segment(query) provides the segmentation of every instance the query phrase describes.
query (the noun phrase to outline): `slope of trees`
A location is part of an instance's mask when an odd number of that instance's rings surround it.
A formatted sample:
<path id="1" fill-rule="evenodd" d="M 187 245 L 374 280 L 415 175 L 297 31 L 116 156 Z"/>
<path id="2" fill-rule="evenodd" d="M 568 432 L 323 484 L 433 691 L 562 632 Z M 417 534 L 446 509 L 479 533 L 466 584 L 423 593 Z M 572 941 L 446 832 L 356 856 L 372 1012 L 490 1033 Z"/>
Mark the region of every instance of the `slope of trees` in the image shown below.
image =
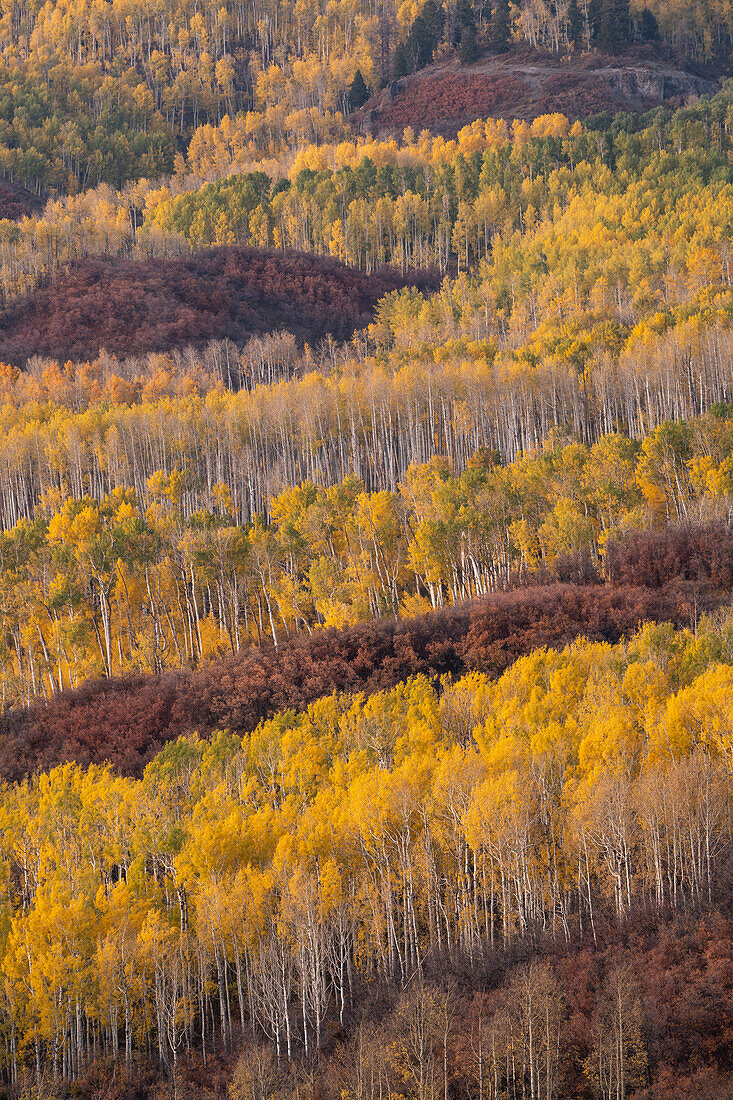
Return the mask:
<path id="1" fill-rule="evenodd" d="M 709 589 L 692 593 L 668 584 L 660 593 L 629 586 L 612 590 L 599 586 L 552 585 L 497 595 L 414 619 L 378 621 L 340 629 L 331 628 L 289 639 L 278 646 L 249 647 L 234 657 L 206 663 L 195 672 L 89 681 L 77 689 L 60 692 L 45 703 L 10 711 L 0 718 L 0 776 L 17 782 L 25 775 L 69 760 L 84 764 L 110 762 L 120 773 L 137 776 L 164 743 L 187 732 L 205 736 L 222 727 L 241 734 L 282 709 L 303 710 L 308 704 L 334 691 L 371 693 L 389 688 L 412 675 L 456 676 L 471 668 L 495 676 L 537 646 L 561 647 L 579 636 L 614 643 L 646 621 L 669 621 L 684 625 L 725 597 Z"/>
<path id="2" fill-rule="evenodd" d="M 381 1088 L 403 1089 L 406 1063 L 411 1085 L 422 1067 L 427 1095 L 453 1095 L 497 1097 L 530 1088 L 533 1077 L 537 1098 L 611 1096 L 666 1100 L 694 1094 L 702 1100 L 729 1099 L 731 1092 L 729 991 L 731 987 L 730 917 L 716 911 L 703 917 L 627 917 L 621 930 L 601 919 L 596 928 L 596 942 L 583 945 L 541 938 L 504 958 L 473 959 L 470 966 L 425 968 L 427 977 L 414 979 L 406 993 L 367 1004 L 358 1022 L 341 1032 L 321 1058 L 315 1077 L 319 1094 L 330 1100 L 357 1095 L 362 1074 L 366 1081 L 361 1095 L 373 1100 Z M 265 1081 L 287 1097 L 310 1087 L 307 1068 L 280 1065 L 260 1046 L 248 1041 L 229 1076 L 231 1100 L 238 1100 L 253 1081 Z M 215 1072 L 206 1084 L 198 1074 L 182 1075 L 182 1095 L 195 1084 L 201 1096 L 214 1096 L 219 1080 Z M 622 1044 L 622 1058 L 613 1056 Z"/>
<path id="3" fill-rule="evenodd" d="M 0 174 L 19 201 L 0 208 L 0 535 L 0 1087 L 10 1100 L 181 1100 L 227 1092 L 230 1100 L 646 1100 L 731 1096 L 733 624 L 727 610 L 733 585 L 733 94 L 730 88 L 687 109 L 574 123 L 560 114 L 514 124 L 482 118 L 450 140 L 408 130 L 398 142 L 354 139 L 343 112 L 396 71 L 488 46 L 503 54 L 524 41 L 560 55 L 654 38 L 719 67 L 731 56 L 730 6 L 705 0 L 452 3 L 387 0 L 167 0 L 163 3 L 0 0 Z"/>
<path id="4" fill-rule="evenodd" d="M 627 486 L 635 505 L 648 501 L 658 518 L 688 519 L 703 501 L 722 501 L 729 487 L 731 364 L 730 304 L 720 297 L 713 306 L 707 296 L 636 327 L 625 341 L 619 323 L 595 322 L 591 327 L 549 326 L 517 351 L 500 351 L 492 338 L 475 339 L 460 330 L 446 339 L 445 319 L 480 308 L 463 286 L 429 299 L 410 292 L 381 301 L 377 314 L 377 354 L 364 356 L 365 341 L 346 354 L 332 346 L 318 359 L 285 337 L 250 341 L 243 349 L 218 341 L 200 354 L 181 353 L 119 363 L 108 358 L 62 367 L 37 361 L 28 375 L 7 367 L 1 374 L 0 522 L 5 528 L 36 516 L 37 505 L 52 492 L 97 500 L 118 489 L 133 489 L 143 510 L 172 489 L 185 522 L 198 511 L 229 515 L 240 524 L 269 509 L 270 498 L 304 481 L 328 489 L 355 475 L 369 492 L 396 492 L 411 465 L 438 460 L 433 477 L 441 481 L 440 468 L 454 473 L 511 463 L 523 452 L 582 440 L 578 455 L 616 429 L 631 442 L 610 442 L 613 477 L 627 483 L 626 467 L 646 436 L 656 432 L 658 458 L 669 448 L 678 482 L 667 483 L 656 503 L 631 480 Z M 229 495 L 222 504 L 216 485 L 224 485 Z"/>
<path id="5" fill-rule="evenodd" d="M 63 359 L 94 358 L 103 348 L 117 355 L 134 355 L 222 339 L 242 340 L 248 336 L 284 328 L 303 339 L 317 340 L 328 334 L 343 339 L 372 318 L 374 306 L 381 296 L 407 283 L 431 284 L 429 275 L 408 280 L 390 271 L 366 276 L 332 260 L 292 253 L 286 254 L 239 248 L 219 248 L 185 259 L 139 263 L 98 258 L 81 261 L 55 276 L 50 284 L 12 302 L 0 316 L 0 354 L 6 361 L 22 364 L 33 355 L 57 356 Z"/>
<path id="6" fill-rule="evenodd" d="M 661 239 L 674 251 L 674 274 L 683 281 L 692 274 L 697 288 L 727 283 L 724 242 L 730 215 L 730 89 L 670 116 L 661 108 L 645 116 L 621 115 L 586 128 L 559 114 L 544 115 L 530 123 L 482 120 L 463 128 L 454 142 L 406 131 L 406 143 L 372 141 L 305 148 L 295 159 L 285 181 L 252 202 L 243 218 L 239 190 L 251 191 L 252 174 L 204 186 L 196 195 L 151 194 L 146 222 L 154 241 L 158 230 L 177 231 L 196 247 L 233 237 L 245 241 L 264 233 L 273 245 L 329 252 L 364 267 L 386 262 L 431 264 L 443 271 L 473 269 L 486 259 L 480 274 L 492 284 L 506 275 L 522 298 L 537 291 L 525 268 L 564 285 L 571 253 L 587 244 L 591 251 L 574 299 L 564 304 L 573 315 L 597 302 L 613 311 L 615 280 L 619 280 L 623 303 L 636 318 L 651 304 L 660 305 L 665 271 L 655 252 Z M 209 132 L 189 148 L 189 167 L 200 175 L 215 177 L 242 154 L 240 132 Z M 419 85 L 438 102 L 444 76 Z M 666 304 L 681 300 L 680 288 L 673 279 L 666 288 Z M 534 323 L 549 316 L 550 302 L 536 301 Z M 408 94 L 395 100 L 394 112 L 410 107 Z M 710 266 L 699 269 L 703 238 Z M 625 269 L 615 251 L 618 247 L 631 257 Z M 648 267 L 637 267 L 636 256 L 644 248 Z M 544 247 L 545 271 L 536 266 L 539 248 Z M 601 226 L 607 235 L 594 242 L 593 228 Z M 611 201 L 614 216 L 606 226 L 607 201 Z M 689 233 L 677 236 L 678 226 L 689 221 Z M 601 245 L 612 251 L 605 267 Z"/>
<path id="7" fill-rule="evenodd" d="M 411 616 L 528 582 L 538 575 L 572 582 L 615 581 L 654 588 L 674 577 L 694 591 L 728 591 L 732 577 L 731 478 L 733 419 L 725 406 L 690 422 L 664 423 L 639 443 L 613 432 L 591 445 L 556 436 L 543 447 L 503 465 L 490 450 L 478 450 L 459 474 L 443 459 L 409 466 L 397 487 L 368 489 L 353 474 L 327 487 L 305 480 L 269 499 L 267 514 L 255 511 L 249 495 L 244 516 L 230 486 L 252 495 L 254 477 L 244 464 L 229 481 L 227 450 L 215 442 L 242 432 L 242 420 L 225 420 L 224 392 L 215 389 L 206 399 L 188 396 L 184 402 L 196 415 L 196 431 L 188 443 L 169 397 L 115 419 L 109 406 L 61 415 L 55 406 L 32 405 L 54 430 L 37 424 L 12 434 L 1 496 L 9 517 L 21 504 L 27 515 L 0 534 L 0 586 L 4 631 L 0 648 L 0 688 L 4 707 L 73 687 L 91 677 L 183 668 L 266 641 L 276 646 L 299 634 L 389 616 Z M 173 469 L 145 469 L 159 448 Z M 140 492 L 124 486 L 129 473 L 143 478 Z M 263 433 L 263 420 L 253 417 L 245 431 Z M 632 533 L 666 526 L 683 529 L 637 536 Z M 84 394 L 70 382 L 67 393 L 72 402 Z M 117 486 L 105 493 L 106 476 Z M 4 407 L 12 425 L 12 405 Z"/>
<path id="8" fill-rule="evenodd" d="M 528 293 L 534 297 L 532 325 L 561 315 L 577 317 L 589 308 L 639 321 L 649 309 L 684 301 L 692 291 L 728 285 L 726 241 L 730 216 L 730 89 L 670 115 L 661 109 L 642 117 L 598 118 L 585 128 L 557 114 L 512 124 L 488 119 L 464 128 L 453 142 L 407 130 L 402 142 L 359 139 L 304 142 L 296 151 L 260 153 L 253 145 L 249 116 L 197 129 L 171 180 L 148 179 L 115 191 L 107 185 L 49 203 L 42 217 L 0 223 L 0 278 L 6 299 L 23 292 L 59 266 L 89 254 L 150 258 L 221 243 L 317 251 L 369 270 L 387 263 L 437 267 L 442 273 L 475 270 L 478 284 L 490 287 L 504 317 L 524 314 Z M 584 241 L 590 244 L 593 259 L 571 296 L 565 283 Z M 541 254 L 551 282 L 559 280 L 563 295 L 541 299 L 527 265 L 538 274 Z M 609 195 L 617 208 L 609 238 L 612 254 L 605 263 L 598 245 L 606 231 L 603 205 Z M 667 272 L 659 258 L 669 247 L 674 266 Z M 648 209 L 647 216 L 634 220 L 635 209 Z"/>
<path id="9" fill-rule="evenodd" d="M 634 41 L 660 36 L 679 52 L 723 66 L 730 56 L 732 26 L 727 6 L 654 0 L 633 5 L 610 0 L 578 5 L 522 0 L 517 6 L 501 0 L 493 4 L 398 3 L 394 0 L 320 3 L 316 10 L 294 0 L 283 4 L 262 0 L 250 7 L 237 0 L 199 5 L 186 0 L 170 0 L 153 13 L 136 1 L 124 15 L 112 5 L 102 6 L 91 15 L 87 4 L 67 0 L 59 7 L 21 1 L 4 11 L 0 31 L 0 174 L 35 191 L 76 192 L 103 182 L 119 187 L 128 182 L 171 173 L 177 153 L 199 125 L 214 126 L 240 115 L 255 152 L 266 155 L 310 141 L 348 134 L 343 113 L 348 105 L 348 90 L 358 70 L 375 86 L 395 72 L 407 71 L 457 47 L 469 58 L 465 37 L 501 52 L 519 41 L 559 54 L 596 47 L 615 53 Z"/>
<path id="10" fill-rule="evenodd" d="M 584 127 L 557 113 L 544 115 L 531 123 L 482 120 L 462 129 L 455 142 L 407 131 L 404 142 L 364 140 L 304 147 L 291 161 L 263 163 L 278 182 L 269 192 L 257 174 L 243 168 L 253 162 L 243 122 L 203 131 L 192 140 L 187 159 L 189 186 L 199 179 L 217 180 L 188 195 L 151 191 L 145 226 L 180 233 L 195 247 L 228 240 L 227 234 L 245 242 L 265 236 L 275 245 L 335 253 L 361 266 L 397 261 L 431 263 L 445 271 L 457 263 L 472 267 L 513 239 L 528 247 L 537 234 L 572 222 L 574 234 L 587 234 L 603 214 L 591 206 L 612 194 L 628 210 L 614 230 L 625 238 L 631 213 L 639 202 L 666 211 L 664 220 L 640 219 L 635 227 L 653 253 L 656 235 L 673 240 L 674 228 L 683 219 L 707 219 L 708 235 L 724 234 L 730 209 L 729 184 L 730 127 L 726 121 L 732 94 L 729 89 L 670 115 L 661 108 L 645 116 L 623 115 Z M 697 254 L 695 236 L 675 242 L 681 272 Z M 421 85 L 437 104 L 443 78 Z M 713 192 L 721 208 L 696 207 L 697 200 Z M 553 274 L 560 274 L 560 256 L 545 252 Z M 402 95 L 395 100 L 394 111 L 410 101 Z M 221 180 L 222 176 L 239 169 L 243 176 Z M 574 217 L 579 201 L 585 207 L 581 218 Z M 643 273 L 634 270 L 627 277 L 640 281 Z M 468 234 L 462 248 L 459 235 Z M 635 242 L 623 239 L 627 250 Z"/>
<path id="11" fill-rule="evenodd" d="M 244 1041 L 248 1049 L 231 1081 L 231 1100 L 311 1077 L 301 1091 L 374 1098 L 398 1083 L 411 1100 L 463 1093 L 472 1098 L 523 1092 L 542 1100 L 563 1096 L 672 1097 L 681 1078 L 701 1096 L 726 1095 L 730 1071 L 730 925 L 722 916 L 694 917 L 729 901 L 731 720 L 733 684 L 730 618 L 688 632 L 651 624 L 620 645 L 583 641 L 561 651 L 535 650 L 493 682 L 478 673 L 438 685 L 419 676 L 370 697 L 329 695 L 299 714 L 282 712 L 242 738 L 226 733 L 174 741 L 133 781 L 103 768 L 66 765 L 3 790 L 0 805 L 5 923 L 0 958 L 6 995 L 0 1007 L 0 1069 L 8 1086 L 47 1089 L 82 1080 L 95 1059 L 131 1073 L 140 1061 L 159 1068 L 173 1093 L 185 1087 L 180 1064 L 194 1054 L 205 1067 Z M 464 995 L 441 980 L 452 971 Z"/>

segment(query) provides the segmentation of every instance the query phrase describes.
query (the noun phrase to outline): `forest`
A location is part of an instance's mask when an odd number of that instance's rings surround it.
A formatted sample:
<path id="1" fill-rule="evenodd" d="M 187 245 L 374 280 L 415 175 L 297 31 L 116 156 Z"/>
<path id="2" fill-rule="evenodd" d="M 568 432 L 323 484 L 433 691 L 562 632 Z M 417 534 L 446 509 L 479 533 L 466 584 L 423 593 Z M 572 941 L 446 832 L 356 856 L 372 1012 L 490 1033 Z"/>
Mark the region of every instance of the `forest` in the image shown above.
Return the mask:
<path id="1" fill-rule="evenodd" d="M 76 686 L 89 677 L 191 668 L 212 657 L 237 654 L 252 643 L 278 645 L 292 637 L 390 615 L 409 617 L 539 579 L 619 584 L 655 589 L 675 579 L 719 593 L 729 592 L 733 575 L 730 498 L 733 463 L 733 410 L 724 405 L 686 423 L 661 425 L 638 444 L 615 432 L 591 445 L 549 437 L 544 447 L 503 466 L 490 451 L 480 451 L 460 475 L 453 474 L 444 458 L 410 466 L 398 488 L 369 490 L 354 473 L 328 489 L 305 481 L 270 499 L 267 512 L 239 524 L 228 484 L 215 481 L 208 506 L 202 508 L 191 489 L 187 464 L 167 475 L 157 469 L 147 480 L 144 500 L 121 485 L 97 500 L 61 480 L 37 486 L 40 498 L 33 514 L 0 533 L 0 588 L 4 630 L 0 652 L 0 687 L 4 707 Z M 216 462 L 216 450 L 204 443 L 204 460 Z"/>
<path id="2" fill-rule="evenodd" d="M 317 3 L 228 0 L 211 4 L 176 0 L 152 8 L 136 1 L 125 7 L 112 2 L 4 0 L 0 16 L 0 174 L 40 195 L 74 194 L 102 183 L 116 187 L 169 174 L 197 129 L 242 116 L 254 151 L 267 153 L 279 144 L 292 149 L 310 140 L 346 135 L 356 73 L 367 90 L 453 52 L 457 43 L 465 60 L 484 46 L 500 52 L 522 45 L 557 56 L 594 49 L 614 54 L 639 44 L 680 54 L 684 58 L 725 71 L 733 43 L 733 18 L 727 4 L 676 0 L 549 0 L 528 0 L 449 4 L 362 0 Z"/>
<path id="3" fill-rule="evenodd" d="M 0 0 L 0 1100 L 733 1100 L 733 15 L 728 0 L 159 0 Z"/>
<path id="4" fill-rule="evenodd" d="M 8 1084 L 63 1079 L 88 1087 L 101 1066 L 117 1060 L 122 1068 L 115 1096 L 133 1096 L 149 1065 L 165 1068 L 177 1096 L 211 1095 L 221 1062 L 234 1060 L 229 1095 L 379 1096 L 404 1087 L 412 1095 L 520 1096 L 680 1096 L 678 1074 L 701 1096 L 726 1096 L 730 1055 L 731 924 L 715 907 L 729 899 L 732 630 L 729 611 L 699 622 L 695 631 L 648 625 L 619 645 L 581 640 L 559 651 L 542 648 L 518 659 L 496 680 L 478 672 L 434 683 L 420 675 L 372 695 L 327 694 L 300 713 L 282 711 L 243 737 L 227 732 L 172 741 L 135 780 L 117 776 L 107 767 L 66 764 L 4 789 L 0 805 L 7 932 L 3 942 L 2 1072 Z"/>
<path id="5" fill-rule="evenodd" d="M 709 579 L 688 581 L 682 568 L 657 588 L 631 583 L 609 589 L 597 583 L 575 584 L 555 582 L 492 596 L 407 619 L 387 619 L 296 635 L 278 644 L 250 645 L 231 656 L 204 661 L 198 669 L 149 675 L 136 674 L 90 680 L 24 708 L 9 709 L 0 719 L 0 776 L 11 781 L 64 762 L 112 764 L 118 772 L 137 777 L 163 744 L 185 733 L 208 736 L 221 727 L 244 734 L 281 710 L 300 711 L 323 695 L 346 691 L 372 694 L 419 674 L 429 678 L 454 677 L 471 669 L 495 676 L 522 656 L 541 646 L 561 647 L 580 636 L 597 641 L 617 642 L 648 621 L 695 624 L 706 609 L 710 613 L 727 603 L 725 595 Z M 670 571 L 681 564 L 676 553 L 687 540 L 676 537 L 664 562 Z"/>
<path id="6" fill-rule="evenodd" d="M 94 254 L 149 260 L 216 245 L 314 251 L 367 270 L 388 265 L 435 268 L 444 276 L 472 272 L 472 282 L 492 290 L 487 328 L 523 314 L 531 297 L 531 324 L 558 316 L 557 297 L 568 314 L 603 308 L 623 320 L 639 321 L 647 310 L 684 301 L 695 290 L 730 285 L 726 243 L 730 219 L 731 89 L 727 83 L 718 94 L 672 112 L 662 106 L 644 115 L 597 116 L 582 123 L 555 113 L 528 122 L 487 119 L 465 126 L 453 140 L 406 128 L 398 140 L 345 134 L 263 154 L 250 147 L 248 115 L 198 128 L 169 178 L 143 179 L 118 191 L 106 183 L 75 195 L 58 195 L 38 215 L 0 222 L 0 288 L 6 301 L 27 292 L 67 264 Z M 589 248 L 588 264 L 573 274 L 573 250 Z M 543 275 L 548 295 L 543 299 L 536 282 Z M 608 222 L 609 200 L 620 214 Z M 663 263 L 667 248 L 671 254 L 671 271 Z"/>

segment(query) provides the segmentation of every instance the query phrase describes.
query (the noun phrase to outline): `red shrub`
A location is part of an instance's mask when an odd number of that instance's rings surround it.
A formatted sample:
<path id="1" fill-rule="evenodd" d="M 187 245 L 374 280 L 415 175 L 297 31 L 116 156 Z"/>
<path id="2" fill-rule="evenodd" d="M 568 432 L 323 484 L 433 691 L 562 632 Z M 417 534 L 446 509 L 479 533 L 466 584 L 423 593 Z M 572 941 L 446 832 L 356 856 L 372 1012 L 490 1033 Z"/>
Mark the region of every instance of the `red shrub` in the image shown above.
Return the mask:
<path id="1" fill-rule="evenodd" d="M 635 532 L 609 543 L 606 556 L 606 567 L 612 585 L 641 585 L 656 589 L 664 587 L 673 578 L 682 583 L 710 586 L 727 591 L 733 588 L 733 532 L 724 523 L 704 525 L 693 525 Z"/>
<path id="2" fill-rule="evenodd" d="M 285 329 L 310 342 L 330 334 L 344 339 L 371 319 L 373 307 L 384 294 L 403 285 L 434 286 L 432 275 L 423 273 L 407 279 L 390 270 L 368 275 L 332 260 L 298 253 L 280 253 L 237 247 L 206 250 L 182 259 L 139 262 L 97 257 L 73 265 L 44 286 L 13 302 L 0 315 L 0 360 L 19 364 L 35 354 L 60 359 L 94 359 L 102 347 L 117 356 L 134 355 L 188 345 L 203 345 L 219 337 L 242 341 L 254 334 Z"/>

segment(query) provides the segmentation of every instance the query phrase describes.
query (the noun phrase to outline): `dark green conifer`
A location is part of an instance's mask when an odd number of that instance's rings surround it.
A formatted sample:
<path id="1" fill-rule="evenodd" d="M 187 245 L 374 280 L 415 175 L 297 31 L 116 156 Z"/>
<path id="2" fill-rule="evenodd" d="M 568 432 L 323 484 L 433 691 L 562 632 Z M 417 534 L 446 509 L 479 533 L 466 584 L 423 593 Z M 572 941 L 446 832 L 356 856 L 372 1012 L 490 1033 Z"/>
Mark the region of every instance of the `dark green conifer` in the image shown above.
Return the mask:
<path id="1" fill-rule="evenodd" d="M 508 51 L 510 40 L 511 26 L 509 0 L 495 0 L 491 23 L 491 49 L 498 54 Z"/>
<path id="2" fill-rule="evenodd" d="M 570 43 L 576 50 L 580 50 L 583 45 L 584 29 L 584 19 L 576 0 L 569 0 L 569 5 L 567 11 L 568 38 Z"/>
<path id="3" fill-rule="evenodd" d="M 458 49 L 458 57 L 462 64 L 470 64 L 475 60 L 478 54 L 476 28 L 472 25 L 462 27 Z"/>
<path id="4" fill-rule="evenodd" d="M 370 97 L 370 91 L 359 68 L 356 73 L 348 91 L 349 111 L 356 111 L 365 104 Z"/>
<path id="5" fill-rule="evenodd" d="M 598 39 L 598 47 L 605 52 L 613 54 L 620 52 L 631 40 L 631 25 L 629 0 L 602 0 L 600 12 Z"/>

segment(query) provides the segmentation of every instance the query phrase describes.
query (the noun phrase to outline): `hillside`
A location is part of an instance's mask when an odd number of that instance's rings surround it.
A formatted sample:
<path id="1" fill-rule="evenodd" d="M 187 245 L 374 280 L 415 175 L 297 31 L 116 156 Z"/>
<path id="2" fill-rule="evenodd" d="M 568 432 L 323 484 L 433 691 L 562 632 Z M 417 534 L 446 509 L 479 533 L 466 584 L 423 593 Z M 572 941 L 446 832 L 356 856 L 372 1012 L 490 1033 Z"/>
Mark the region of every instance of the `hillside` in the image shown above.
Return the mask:
<path id="1" fill-rule="evenodd" d="M 0 1100 L 733 1100 L 733 80 L 733 5 L 725 0 L 168 0 L 6 0 L 0 12 Z"/>
<path id="2" fill-rule="evenodd" d="M 561 648 L 580 637 L 615 644 L 647 622 L 667 622 L 682 626 L 694 625 L 700 616 L 726 608 L 733 590 L 733 532 L 712 526 L 637 533 L 609 544 L 606 556 L 609 583 L 603 586 L 586 559 L 566 556 L 552 571 L 515 590 L 499 592 L 416 617 L 383 618 L 338 629 L 331 627 L 246 647 L 229 657 L 203 661 L 199 668 L 145 676 L 137 674 L 89 681 L 74 690 L 59 691 L 44 701 L 0 715 L 0 777 L 11 781 L 70 760 L 83 765 L 109 763 L 121 774 L 137 776 L 165 743 L 182 735 L 210 736 L 218 728 L 242 735 L 281 710 L 301 711 L 324 695 L 342 691 L 370 694 L 392 688 L 415 675 L 455 678 L 472 670 L 497 677 L 521 657 L 541 647 Z"/>
<path id="3" fill-rule="evenodd" d="M 417 132 L 425 128 L 451 138 L 464 126 L 482 117 L 529 120 L 559 112 L 574 120 L 603 113 L 644 112 L 665 104 L 672 108 L 696 102 L 700 96 L 713 94 L 721 83 L 713 70 L 683 68 L 652 50 L 613 57 L 588 53 L 562 60 L 544 53 L 519 48 L 506 55 L 486 55 L 464 66 L 456 59 L 437 62 L 415 74 L 392 81 L 350 117 L 355 131 L 377 135 L 399 134 L 408 126 Z"/>
<path id="4" fill-rule="evenodd" d="M 106 768 L 65 766 L 0 790 L 8 921 L 0 956 L 7 984 L 0 1020 L 11 1035 L 78 1060 L 68 1098 L 322 1098 L 326 1100 L 408 1094 L 414 1100 L 450 1097 L 600 1100 L 726 1100 L 732 1095 L 730 747 L 733 659 L 730 614 L 685 631 L 650 624 L 615 646 L 582 640 L 561 650 L 533 650 L 494 680 L 475 672 L 441 686 L 421 675 L 375 695 L 324 696 L 300 714 L 284 710 L 243 738 L 220 730 L 212 739 L 179 738 L 152 760 L 139 780 L 121 778 Z M 54 1097 L 46 1082 L 30 1096 Z M 8 1075 L 20 1069 L 10 1048 Z"/>
<path id="5" fill-rule="evenodd" d="M 141 261 L 95 258 L 78 262 L 51 279 L 50 283 L 11 303 L 0 315 L 0 359 L 20 365 L 34 355 L 68 359 L 96 358 L 101 348 L 117 355 L 135 355 L 189 345 L 201 346 L 212 339 L 245 340 L 252 335 L 288 329 L 303 340 L 316 341 L 329 333 L 342 340 L 370 321 L 375 303 L 387 292 L 405 285 L 432 286 L 429 274 L 406 278 L 390 271 L 370 276 L 329 260 L 296 253 L 286 254 L 239 248 L 219 248 L 181 259 Z"/>
<path id="6" fill-rule="evenodd" d="M 717 251 L 728 237 L 727 211 L 732 133 L 726 121 L 732 100 L 728 87 L 681 110 L 598 116 L 587 126 L 559 114 L 543 115 L 529 123 L 483 117 L 461 129 L 455 142 L 425 131 L 376 141 L 362 134 L 308 141 L 296 154 L 275 155 L 254 163 L 244 114 L 204 129 L 178 163 L 178 175 L 164 183 L 150 179 L 116 191 L 105 185 L 51 202 L 40 216 L 0 225 L 0 283 L 5 301 L 25 295 L 83 256 L 109 259 L 116 269 L 122 257 L 180 261 L 180 255 L 220 245 L 315 253 L 372 273 L 390 264 L 403 272 L 421 268 L 447 274 L 475 272 L 481 262 L 489 271 L 491 293 L 502 316 L 517 315 L 531 296 L 544 301 L 544 287 L 558 284 L 566 294 L 576 236 L 581 228 L 603 220 L 608 201 L 620 207 L 610 222 L 611 236 L 589 234 L 592 261 L 578 269 L 567 317 L 575 319 L 587 308 L 623 322 L 641 316 L 647 304 L 677 303 L 680 293 L 662 259 L 666 249 L 674 253 L 674 270 L 690 280 L 686 296 L 708 289 L 719 277 L 713 264 L 697 275 L 692 268 L 703 263 L 708 236 Z M 629 282 L 639 281 L 636 253 L 648 268 L 649 293 L 637 294 Z M 631 216 L 640 202 L 659 213 L 650 221 Z M 517 343 L 519 329 L 502 327 L 502 343 Z M 485 313 L 482 332 L 497 333 L 491 312 Z M 536 317 L 557 317 L 564 309 L 544 306 Z M 473 278 L 462 293 L 474 294 L 477 284 Z M 727 285 L 727 259 L 719 271 Z M 619 308 L 611 309 L 612 284 Z M 575 213 L 580 204 L 587 207 L 579 221 Z M 683 234 L 679 228 L 689 217 L 693 221 Z M 546 240 L 557 235 L 559 249 Z"/>
<path id="7" fill-rule="evenodd" d="M 39 215 L 43 207 L 43 201 L 36 195 L 15 183 L 4 179 L 0 179 L 0 219 L 16 220 L 25 217 L 33 217 Z"/>
<path id="8" fill-rule="evenodd" d="M 183 735 L 209 736 L 219 728 L 241 735 L 256 728 L 258 723 L 285 709 L 301 711 L 322 696 L 336 692 L 374 692 L 392 688 L 414 675 L 455 676 L 472 669 L 496 676 L 519 657 L 541 646 L 562 647 L 580 636 L 614 644 L 648 621 L 669 621 L 686 626 L 693 612 L 689 594 L 671 585 L 657 590 L 627 585 L 611 591 L 601 586 L 554 585 L 495 595 L 413 620 L 385 620 L 288 639 L 277 646 L 250 646 L 234 657 L 208 662 L 195 672 L 91 681 L 75 691 L 61 692 L 46 703 L 0 716 L 0 776 L 11 781 L 70 760 L 85 765 L 110 762 L 119 773 L 138 776 L 166 742 Z M 708 590 L 698 601 L 698 611 L 725 601 L 721 593 Z"/>

